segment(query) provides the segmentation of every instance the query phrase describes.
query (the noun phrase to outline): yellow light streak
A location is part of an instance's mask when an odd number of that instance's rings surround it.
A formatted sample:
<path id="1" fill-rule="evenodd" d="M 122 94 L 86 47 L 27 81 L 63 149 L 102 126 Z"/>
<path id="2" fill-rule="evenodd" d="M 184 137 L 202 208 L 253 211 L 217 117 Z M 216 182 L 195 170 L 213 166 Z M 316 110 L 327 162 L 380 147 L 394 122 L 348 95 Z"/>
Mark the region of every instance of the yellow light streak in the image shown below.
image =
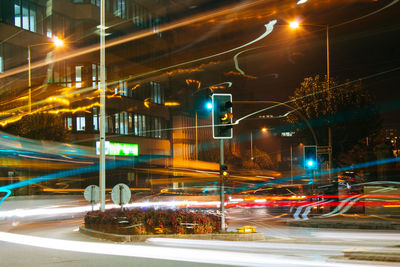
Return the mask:
<path id="1" fill-rule="evenodd" d="M 250 79 L 258 79 L 258 77 L 250 75 L 239 73 L 241 72 L 234 71 L 230 71 L 226 73 L 223 75 L 230 76 L 228 75 L 240 76 Z"/>
<path id="2" fill-rule="evenodd" d="M 164 105 L 167 106 L 179 106 L 182 105 L 178 102 L 165 102 Z"/>

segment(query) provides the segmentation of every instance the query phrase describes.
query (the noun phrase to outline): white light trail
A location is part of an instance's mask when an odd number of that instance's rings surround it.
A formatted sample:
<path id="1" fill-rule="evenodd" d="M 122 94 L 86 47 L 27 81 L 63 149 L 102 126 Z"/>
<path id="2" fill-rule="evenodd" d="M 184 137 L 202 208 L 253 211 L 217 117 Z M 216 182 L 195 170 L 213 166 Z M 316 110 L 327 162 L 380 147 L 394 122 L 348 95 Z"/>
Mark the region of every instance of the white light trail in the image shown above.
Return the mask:
<path id="1" fill-rule="evenodd" d="M 299 0 L 297 3 L 297 5 L 300 5 L 305 3 L 309 0 Z"/>
<path id="2" fill-rule="evenodd" d="M 76 241 L 55 239 L 0 232 L 0 241 L 29 246 L 75 252 L 108 255 L 168 260 L 215 264 L 224 264 L 238 266 L 266 266 L 266 264 L 274 266 L 288 266 L 292 265 L 297 266 L 338 266 L 337 263 L 331 263 L 318 260 L 310 260 L 287 256 L 240 252 L 220 251 L 204 249 L 176 248 L 153 246 L 101 243 Z M 340 266 L 361 266 L 359 265 L 341 263 Z"/>

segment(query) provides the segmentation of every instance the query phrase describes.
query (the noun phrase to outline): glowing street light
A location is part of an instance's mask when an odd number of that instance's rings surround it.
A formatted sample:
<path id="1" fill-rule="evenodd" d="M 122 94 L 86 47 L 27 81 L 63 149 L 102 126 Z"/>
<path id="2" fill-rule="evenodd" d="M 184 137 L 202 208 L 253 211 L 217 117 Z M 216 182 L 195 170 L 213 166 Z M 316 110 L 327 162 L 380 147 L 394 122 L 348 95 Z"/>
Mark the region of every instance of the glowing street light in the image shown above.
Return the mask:
<path id="1" fill-rule="evenodd" d="M 31 89 L 32 85 L 31 74 L 31 47 L 53 44 L 56 47 L 60 47 L 64 45 L 64 41 L 63 40 L 58 38 L 59 37 L 54 37 L 52 41 L 53 42 L 42 43 L 30 45 L 28 45 L 28 85 L 29 89 L 28 96 L 28 101 L 29 113 L 31 113 Z"/>
<path id="2" fill-rule="evenodd" d="M 300 27 L 298 26 L 300 26 L 298 21 L 293 21 L 289 23 L 289 25 L 292 29 L 296 29 Z"/>

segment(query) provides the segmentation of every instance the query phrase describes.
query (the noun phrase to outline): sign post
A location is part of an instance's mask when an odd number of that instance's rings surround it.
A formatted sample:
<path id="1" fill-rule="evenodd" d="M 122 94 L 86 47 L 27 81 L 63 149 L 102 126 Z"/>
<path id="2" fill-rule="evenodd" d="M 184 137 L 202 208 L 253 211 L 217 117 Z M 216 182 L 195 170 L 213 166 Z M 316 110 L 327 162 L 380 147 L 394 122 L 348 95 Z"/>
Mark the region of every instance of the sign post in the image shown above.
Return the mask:
<path id="1" fill-rule="evenodd" d="M 112 190 L 111 195 L 112 201 L 116 204 L 121 206 L 121 211 L 123 211 L 123 205 L 128 204 L 131 198 L 131 193 L 130 188 L 125 184 L 121 183 L 116 185 L 115 185 Z"/>
<path id="2" fill-rule="evenodd" d="M 92 212 L 94 208 L 94 204 L 98 202 L 99 200 L 99 187 L 96 185 L 90 185 L 86 187 L 84 191 L 84 197 L 90 204 L 91 202 L 92 208 Z"/>

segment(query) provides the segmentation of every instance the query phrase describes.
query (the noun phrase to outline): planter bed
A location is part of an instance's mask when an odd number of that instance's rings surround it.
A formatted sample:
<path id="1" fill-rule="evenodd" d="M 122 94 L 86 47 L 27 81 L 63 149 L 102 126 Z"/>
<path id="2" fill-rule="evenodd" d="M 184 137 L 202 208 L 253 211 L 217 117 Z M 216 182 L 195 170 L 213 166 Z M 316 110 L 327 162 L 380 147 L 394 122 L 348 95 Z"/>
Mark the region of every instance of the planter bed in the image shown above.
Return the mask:
<path id="1" fill-rule="evenodd" d="M 210 240 L 215 240 L 238 241 L 260 241 L 265 239 L 263 233 L 239 233 L 231 232 L 223 233 L 201 234 L 154 234 L 132 235 L 125 235 L 109 233 L 90 229 L 82 226 L 80 228 L 80 232 L 88 235 L 94 237 L 102 239 L 110 240 L 116 242 L 143 242 L 150 238 L 178 238 L 187 239 Z"/>

